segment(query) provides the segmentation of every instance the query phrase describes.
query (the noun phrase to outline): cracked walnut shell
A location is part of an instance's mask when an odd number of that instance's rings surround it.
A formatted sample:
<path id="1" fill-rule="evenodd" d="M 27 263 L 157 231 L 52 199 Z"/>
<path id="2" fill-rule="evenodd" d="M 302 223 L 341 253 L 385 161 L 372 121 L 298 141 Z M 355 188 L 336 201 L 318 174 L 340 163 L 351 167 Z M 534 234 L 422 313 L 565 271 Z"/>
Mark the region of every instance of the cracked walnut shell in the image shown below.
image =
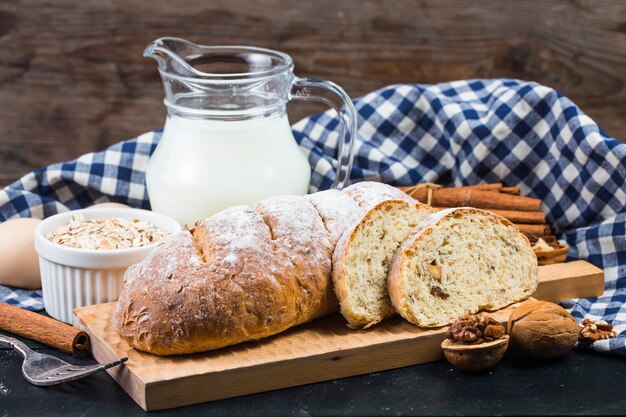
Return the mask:
<path id="1" fill-rule="evenodd" d="M 578 340 L 579 332 L 579 327 L 575 320 L 565 309 L 558 305 L 550 302 L 534 300 L 530 300 L 521 305 L 511 313 L 508 321 L 507 330 L 515 347 L 524 354 L 534 358 L 547 359 L 562 356 L 568 353 Z"/>
<path id="2" fill-rule="evenodd" d="M 445 357 L 451 364 L 460 369 L 468 371 L 478 371 L 491 368 L 497 364 L 503 357 L 508 347 L 509 339 L 509 335 L 504 335 L 500 338 L 489 342 L 485 342 L 477 344 L 469 344 L 456 343 L 449 339 L 445 339 L 441 344 Z"/>

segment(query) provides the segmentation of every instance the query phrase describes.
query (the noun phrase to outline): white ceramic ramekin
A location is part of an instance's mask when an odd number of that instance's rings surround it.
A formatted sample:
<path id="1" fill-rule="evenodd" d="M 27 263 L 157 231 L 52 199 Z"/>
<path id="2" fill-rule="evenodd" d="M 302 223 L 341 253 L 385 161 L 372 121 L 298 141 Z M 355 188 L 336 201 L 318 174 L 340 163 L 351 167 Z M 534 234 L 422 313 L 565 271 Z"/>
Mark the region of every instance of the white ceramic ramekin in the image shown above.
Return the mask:
<path id="1" fill-rule="evenodd" d="M 123 286 L 123 275 L 129 266 L 139 262 L 155 247 L 156 243 L 143 247 L 126 249 L 102 250 L 72 248 L 56 244 L 47 239 L 47 235 L 59 227 L 68 223 L 75 214 L 80 213 L 87 219 L 119 217 L 125 219 L 140 219 L 151 223 L 158 228 L 174 234 L 181 227 L 173 218 L 147 210 L 119 208 L 93 208 L 60 213 L 43 220 L 35 229 L 35 247 L 39 257 L 44 306 L 49 315 L 63 322 L 72 323 L 72 310 L 77 307 L 113 301 L 117 300 Z"/>

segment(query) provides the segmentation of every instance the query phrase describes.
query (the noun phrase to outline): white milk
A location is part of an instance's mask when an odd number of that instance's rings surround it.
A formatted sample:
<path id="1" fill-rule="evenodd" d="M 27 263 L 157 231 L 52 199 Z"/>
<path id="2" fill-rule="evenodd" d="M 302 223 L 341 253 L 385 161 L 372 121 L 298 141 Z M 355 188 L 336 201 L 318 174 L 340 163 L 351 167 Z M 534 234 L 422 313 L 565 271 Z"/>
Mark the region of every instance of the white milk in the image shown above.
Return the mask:
<path id="1" fill-rule="evenodd" d="M 286 114 L 270 117 L 238 121 L 201 120 L 176 117 L 168 117 L 159 145 L 150 160 L 146 175 L 146 182 L 151 205 L 154 211 L 172 216 L 182 224 L 193 225 L 196 220 L 203 219 L 227 207 L 242 204 L 253 205 L 262 199 L 274 195 L 295 194 L 304 195 L 307 191 L 310 178 L 310 165 L 294 140 Z"/>

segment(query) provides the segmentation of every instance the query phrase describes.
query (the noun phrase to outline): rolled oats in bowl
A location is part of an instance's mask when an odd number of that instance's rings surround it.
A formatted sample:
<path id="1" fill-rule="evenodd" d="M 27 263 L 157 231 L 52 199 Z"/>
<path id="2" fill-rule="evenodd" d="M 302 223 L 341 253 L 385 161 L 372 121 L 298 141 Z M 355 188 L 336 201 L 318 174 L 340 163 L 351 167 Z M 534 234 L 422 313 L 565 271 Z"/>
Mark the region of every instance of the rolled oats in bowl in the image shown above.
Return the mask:
<path id="1" fill-rule="evenodd" d="M 86 219 L 81 213 L 75 213 L 67 224 L 59 227 L 47 236 L 48 240 L 60 245 L 75 248 L 84 249 L 107 250 L 135 248 L 146 246 L 164 239 L 169 233 L 156 227 L 148 221 L 137 219 L 126 219 L 118 217 L 110 218 L 92 218 Z"/>
<path id="2" fill-rule="evenodd" d="M 35 245 L 39 258 L 44 304 L 49 315 L 67 323 L 73 323 L 73 309 L 82 306 L 116 301 L 123 287 L 125 269 L 141 261 L 160 243 L 166 240 L 169 235 L 179 232 L 181 228 L 177 221 L 168 216 L 147 210 L 109 207 L 110 208 L 89 208 L 59 213 L 46 218 L 35 229 Z"/>

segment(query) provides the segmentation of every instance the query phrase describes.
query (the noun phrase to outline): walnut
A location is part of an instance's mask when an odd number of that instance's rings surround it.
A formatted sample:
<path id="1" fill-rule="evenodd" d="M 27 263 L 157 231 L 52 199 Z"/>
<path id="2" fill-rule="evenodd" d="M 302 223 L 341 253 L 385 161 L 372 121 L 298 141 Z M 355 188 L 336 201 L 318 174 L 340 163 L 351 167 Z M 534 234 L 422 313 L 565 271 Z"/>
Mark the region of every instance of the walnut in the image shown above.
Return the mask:
<path id="1" fill-rule="evenodd" d="M 534 300 L 530 300 L 521 305 L 511 313 L 508 321 L 507 330 L 515 347 L 524 354 L 531 357 L 545 359 L 558 357 L 567 354 L 573 347 L 578 340 L 579 328 L 574 318 L 564 309 L 560 306 L 550 302 Z"/>
<path id="2" fill-rule="evenodd" d="M 446 336 L 449 339 L 457 343 L 471 344 L 475 344 L 492 341 L 501 337 L 505 334 L 505 327 L 497 321 L 490 317 L 485 315 L 479 315 L 465 314 L 457 319 L 448 329 Z"/>
<path id="3" fill-rule="evenodd" d="M 613 325 L 609 324 L 605 320 L 593 321 L 587 318 L 581 321 L 580 326 L 581 327 L 579 337 L 579 341 L 584 342 L 591 342 L 599 340 L 607 339 L 616 337 L 617 333 L 613 329 Z"/>
<path id="4" fill-rule="evenodd" d="M 457 319 L 448 329 L 446 337 L 441 346 L 448 361 L 453 365 L 463 370 L 474 371 L 487 369 L 496 365 L 503 358 L 508 346 L 509 336 L 505 334 L 505 327 L 489 316 L 465 314 Z"/>
<path id="5" fill-rule="evenodd" d="M 433 265 L 429 265 L 429 270 L 434 279 L 440 282 L 441 282 L 442 278 L 442 268 L 441 266 Z"/>

